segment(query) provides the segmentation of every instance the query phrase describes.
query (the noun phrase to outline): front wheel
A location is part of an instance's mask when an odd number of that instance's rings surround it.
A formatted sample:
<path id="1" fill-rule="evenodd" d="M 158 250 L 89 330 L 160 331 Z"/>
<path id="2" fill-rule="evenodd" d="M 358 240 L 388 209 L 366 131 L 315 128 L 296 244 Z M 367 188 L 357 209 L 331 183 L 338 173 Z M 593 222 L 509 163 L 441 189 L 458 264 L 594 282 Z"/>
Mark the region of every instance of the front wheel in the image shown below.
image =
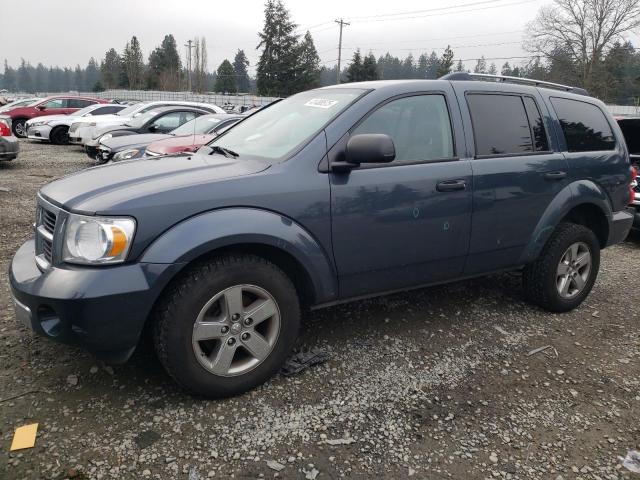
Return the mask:
<path id="1" fill-rule="evenodd" d="M 26 124 L 26 120 L 24 119 L 18 119 L 12 122 L 12 129 L 15 136 L 21 138 L 26 138 L 27 134 Z"/>
<path id="2" fill-rule="evenodd" d="M 68 128 L 64 126 L 60 126 L 54 128 L 50 133 L 50 140 L 52 144 L 59 145 L 65 145 L 69 143 Z"/>
<path id="3" fill-rule="evenodd" d="M 532 302 L 552 312 L 564 312 L 574 309 L 582 303 L 592 289 L 598 273 L 600 260 L 600 245 L 593 231 L 581 225 L 570 223 L 561 223 L 546 244 L 537 260 L 525 268 L 523 274 L 523 283 L 526 297 Z"/>
<path id="4" fill-rule="evenodd" d="M 174 285 L 156 310 L 154 340 L 158 357 L 170 376 L 188 391 L 211 398 L 231 396 L 242 393 L 263 383 L 278 371 L 294 345 L 300 324 L 300 308 L 296 291 L 290 279 L 276 266 L 259 257 L 248 255 L 229 255 L 196 265 L 188 270 Z"/>

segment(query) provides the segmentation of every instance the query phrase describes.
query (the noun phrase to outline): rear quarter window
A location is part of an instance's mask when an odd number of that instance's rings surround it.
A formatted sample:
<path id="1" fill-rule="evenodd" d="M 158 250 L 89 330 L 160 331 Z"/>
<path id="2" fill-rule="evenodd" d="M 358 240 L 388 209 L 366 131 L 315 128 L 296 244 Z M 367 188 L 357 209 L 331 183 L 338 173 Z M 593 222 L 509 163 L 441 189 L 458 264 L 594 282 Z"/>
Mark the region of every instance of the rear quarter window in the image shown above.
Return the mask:
<path id="1" fill-rule="evenodd" d="M 555 97 L 551 97 L 551 101 L 561 126 L 567 146 L 567 151 L 572 152 L 606 151 L 615 149 L 616 144 L 615 137 L 605 115 L 598 106 L 577 100 Z"/>

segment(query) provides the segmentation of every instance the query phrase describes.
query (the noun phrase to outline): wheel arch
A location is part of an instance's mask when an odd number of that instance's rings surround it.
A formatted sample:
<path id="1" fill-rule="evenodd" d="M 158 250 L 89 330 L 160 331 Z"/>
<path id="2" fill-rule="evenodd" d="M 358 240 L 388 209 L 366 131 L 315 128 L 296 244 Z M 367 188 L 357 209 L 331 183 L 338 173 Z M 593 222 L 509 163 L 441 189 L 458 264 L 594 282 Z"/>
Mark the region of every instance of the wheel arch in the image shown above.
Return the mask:
<path id="1" fill-rule="evenodd" d="M 590 180 L 581 180 L 566 186 L 557 194 L 548 206 L 535 227 L 529 243 L 524 250 L 519 263 L 523 265 L 535 260 L 557 226 L 562 222 L 570 222 L 582 225 L 592 230 L 598 239 L 599 244 L 603 249 L 607 244 L 612 213 L 608 197 L 602 188 Z"/>
<path id="2" fill-rule="evenodd" d="M 309 231 L 289 218 L 275 212 L 253 208 L 243 208 L 237 207 L 211 211 L 190 218 L 172 227 L 153 242 L 142 254 L 139 261 L 146 263 L 172 263 L 181 264 L 182 268 L 174 277 L 178 275 L 188 266 L 211 257 L 230 253 L 253 254 L 272 262 L 289 275 L 297 289 L 303 303 L 310 305 L 334 300 L 337 295 L 337 276 L 330 256 Z"/>

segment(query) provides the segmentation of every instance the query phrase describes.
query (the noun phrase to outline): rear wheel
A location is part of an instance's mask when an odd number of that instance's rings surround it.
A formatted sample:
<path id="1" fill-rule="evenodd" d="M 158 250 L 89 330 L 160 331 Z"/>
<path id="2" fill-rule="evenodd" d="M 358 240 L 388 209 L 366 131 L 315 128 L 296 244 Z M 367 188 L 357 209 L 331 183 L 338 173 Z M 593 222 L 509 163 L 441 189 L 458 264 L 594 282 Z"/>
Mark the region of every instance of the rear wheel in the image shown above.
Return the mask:
<path id="1" fill-rule="evenodd" d="M 277 372 L 291 350 L 297 337 L 300 320 L 299 300 L 291 280 L 276 266 L 259 257 L 248 255 L 229 255 L 194 266 L 178 280 L 157 309 L 154 333 L 154 340 L 159 359 L 169 374 L 181 385 L 190 392 L 208 397 L 224 397 L 242 393 L 264 382 Z"/>
<path id="2" fill-rule="evenodd" d="M 13 121 L 12 122 L 12 129 L 15 136 L 21 138 L 26 138 L 27 133 L 26 130 L 26 119 L 17 119 Z"/>
<path id="3" fill-rule="evenodd" d="M 58 145 L 65 145 L 69 143 L 69 138 L 68 134 L 69 128 L 65 126 L 58 126 L 53 129 L 50 133 L 50 139 L 51 143 Z"/>
<path id="4" fill-rule="evenodd" d="M 573 309 L 580 305 L 592 289 L 598 273 L 600 258 L 600 246 L 595 234 L 589 229 L 581 225 L 569 223 L 561 223 L 543 249 L 538 259 L 523 270 L 523 283 L 526 296 L 533 303 L 553 312 L 565 312 Z"/>

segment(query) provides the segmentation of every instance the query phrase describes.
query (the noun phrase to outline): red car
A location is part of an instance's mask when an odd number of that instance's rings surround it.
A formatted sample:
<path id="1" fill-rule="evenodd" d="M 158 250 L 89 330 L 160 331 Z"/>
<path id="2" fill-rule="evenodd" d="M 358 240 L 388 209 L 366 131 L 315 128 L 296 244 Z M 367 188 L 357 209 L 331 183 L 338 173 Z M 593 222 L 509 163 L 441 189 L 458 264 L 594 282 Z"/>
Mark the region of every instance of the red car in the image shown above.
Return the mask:
<path id="1" fill-rule="evenodd" d="M 51 96 L 31 105 L 18 107 L 2 113 L 0 117 L 11 118 L 12 129 L 15 136 L 23 138 L 26 137 L 26 131 L 25 124 L 27 120 L 37 117 L 47 115 L 67 115 L 87 106 L 99 103 L 109 103 L 111 101 L 97 98 L 73 96 L 61 96 Z"/>
<path id="2" fill-rule="evenodd" d="M 169 138 L 156 141 L 152 143 L 146 148 L 145 155 L 150 156 L 155 156 L 166 155 L 183 152 L 195 152 L 201 147 L 209 142 L 225 130 L 245 117 L 242 115 L 220 114 L 212 114 L 210 115 L 205 115 L 183 125 L 171 133 L 174 137 Z"/>

